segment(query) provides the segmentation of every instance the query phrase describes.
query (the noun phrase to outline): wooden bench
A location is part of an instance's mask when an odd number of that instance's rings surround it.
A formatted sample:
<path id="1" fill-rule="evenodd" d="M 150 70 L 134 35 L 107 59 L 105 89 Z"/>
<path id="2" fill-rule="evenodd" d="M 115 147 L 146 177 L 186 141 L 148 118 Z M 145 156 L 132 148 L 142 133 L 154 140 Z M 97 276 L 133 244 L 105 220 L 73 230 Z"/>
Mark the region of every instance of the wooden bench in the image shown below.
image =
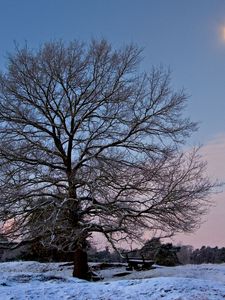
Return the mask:
<path id="1" fill-rule="evenodd" d="M 142 258 L 133 257 L 129 257 L 127 253 L 126 256 L 126 257 L 128 265 L 126 269 L 127 271 L 138 270 L 147 270 L 151 269 L 151 268 L 154 263 L 154 261 L 152 260 L 146 260 L 142 254 L 141 257 Z"/>

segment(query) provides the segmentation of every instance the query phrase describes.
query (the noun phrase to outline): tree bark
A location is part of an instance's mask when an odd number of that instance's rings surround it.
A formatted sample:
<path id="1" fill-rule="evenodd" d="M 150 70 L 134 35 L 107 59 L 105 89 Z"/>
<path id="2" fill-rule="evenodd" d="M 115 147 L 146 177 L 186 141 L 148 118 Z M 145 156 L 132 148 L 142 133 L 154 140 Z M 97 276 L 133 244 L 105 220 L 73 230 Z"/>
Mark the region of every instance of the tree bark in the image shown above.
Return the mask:
<path id="1" fill-rule="evenodd" d="M 74 253 L 74 264 L 73 277 L 75 277 L 86 280 L 90 280 L 89 269 L 88 265 L 87 252 L 83 249 L 79 247 L 79 248 L 76 249 Z"/>

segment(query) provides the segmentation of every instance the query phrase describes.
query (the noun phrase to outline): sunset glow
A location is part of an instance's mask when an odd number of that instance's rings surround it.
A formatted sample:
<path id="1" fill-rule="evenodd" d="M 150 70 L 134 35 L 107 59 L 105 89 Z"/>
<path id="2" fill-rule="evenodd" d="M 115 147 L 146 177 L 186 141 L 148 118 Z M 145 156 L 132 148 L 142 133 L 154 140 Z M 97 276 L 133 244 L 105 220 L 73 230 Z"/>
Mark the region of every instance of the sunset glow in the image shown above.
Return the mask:
<path id="1" fill-rule="evenodd" d="M 220 36 L 223 42 L 225 42 L 225 25 L 223 25 L 222 27 L 221 25 L 220 32 Z"/>

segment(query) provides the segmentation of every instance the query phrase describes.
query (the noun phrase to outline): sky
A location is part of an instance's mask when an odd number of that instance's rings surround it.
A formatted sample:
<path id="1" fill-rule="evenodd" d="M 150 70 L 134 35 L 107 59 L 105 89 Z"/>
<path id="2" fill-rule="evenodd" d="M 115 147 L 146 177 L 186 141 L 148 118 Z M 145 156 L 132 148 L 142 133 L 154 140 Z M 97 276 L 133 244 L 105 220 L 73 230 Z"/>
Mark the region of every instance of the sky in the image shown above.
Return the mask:
<path id="1" fill-rule="evenodd" d="M 194 121 L 199 121 L 199 129 L 188 142 L 188 146 L 193 145 L 202 145 L 202 156 L 208 160 L 208 170 L 211 177 L 225 181 L 225 29 L 225 0 L 98 0 L 0 0 L 0 68 L 5 69 L 7 53 L 13 51 L 15 43 L 22 45 L 26 43 L 33 48 L 37 48 L 46 41 L 60 39 L 67 41 L 77 39 L 87 42 L 94 38 L 106 38 L 113 46 L 118 47 L 132 42 L 143 48 L 143 57 L 142 68 L 146 71 L 150 70 L 153 65 L 163 65 L 170 68 L 172 72 L 172 83 L 175 89 L 185 88 L 187 94 L 190 95 L 185 113 Z M 222 189 L 221 193 L 213 196 L 214 206 L 207 216 L 206 221 L 196 233 L 188 236 L 180 235 L 176 237 L 176 241 L 193 244 L 196 248 L 204 244 L 215 246 L 225 246 L 225 193 Z"/>

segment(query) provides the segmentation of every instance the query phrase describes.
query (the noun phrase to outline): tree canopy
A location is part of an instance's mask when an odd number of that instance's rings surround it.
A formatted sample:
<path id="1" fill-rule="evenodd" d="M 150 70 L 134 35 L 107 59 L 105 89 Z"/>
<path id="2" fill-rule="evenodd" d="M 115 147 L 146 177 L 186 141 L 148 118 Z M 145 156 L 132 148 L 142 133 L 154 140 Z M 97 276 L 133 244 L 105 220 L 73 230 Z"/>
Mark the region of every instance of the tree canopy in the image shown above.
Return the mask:
<path id="1" fill-rule="evenodd" d="M 116 246 L 116 241 L 123 239 L 139 239 L 145 231 L 162 232 L 168 235 L 181 231 L 189 232 L 195 229 L 208 206 L 208 196 L 213 186 L 204 173 L 205 163 L 201 161 L 196 149 L 183 153 L 180 147 L 196 128 L 196 124 L 182 116 L 187 97 L 184 91 L 173 91 L 170 80 L 170 72 L 162 68 L 153 68 L 147 73 L 140 73 L 141 50 L 133 44 L 116 50 L 106 40 L 94 41 L 87 45 L 76 41 L 66 44 L 59 42 L 46 43 L 38 50 L 32 50 L 27 47 L 17 49 L 8 59 L 7 70 L 0 75 L 0 206 L 0 216 L 4 232 L 15 238 L 22 236 L 22 240 L 39 237 L 43 243 L 68 251 L 74 250 L 80 245 L 84 245 L 87 238 L 94 232 L 102 233 L 112 245 Z"/>

